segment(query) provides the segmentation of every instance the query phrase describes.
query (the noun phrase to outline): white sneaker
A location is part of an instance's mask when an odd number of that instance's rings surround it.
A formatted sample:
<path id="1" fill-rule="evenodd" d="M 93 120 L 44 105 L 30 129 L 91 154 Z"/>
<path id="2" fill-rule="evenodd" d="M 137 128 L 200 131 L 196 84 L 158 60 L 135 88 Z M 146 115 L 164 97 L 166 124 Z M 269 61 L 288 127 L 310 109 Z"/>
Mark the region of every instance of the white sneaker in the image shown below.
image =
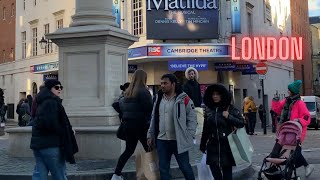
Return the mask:
<path id="1" fill-rule="evenodd" d="M 122 176 L 119 176 L 115 174 L 114 173 L 111 179 L 112 180 L 124 180 Z"/>
<path id="2" fill-rule="evenodd" d="M 308 177 L 310 176 L 314 169 L 314 166 L 313 165 L 309 165 L 305 167 L 305 176 Z"/>

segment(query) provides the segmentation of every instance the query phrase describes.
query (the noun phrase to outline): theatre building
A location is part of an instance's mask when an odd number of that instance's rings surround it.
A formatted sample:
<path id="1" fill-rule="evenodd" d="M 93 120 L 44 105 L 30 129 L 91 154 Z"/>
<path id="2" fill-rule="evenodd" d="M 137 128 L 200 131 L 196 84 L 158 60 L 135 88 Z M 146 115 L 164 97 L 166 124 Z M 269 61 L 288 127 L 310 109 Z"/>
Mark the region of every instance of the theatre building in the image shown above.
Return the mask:
<path id="1" fill-rule="evenodd" d="M 253 96 L 257 105 L 262 104 L 262 98 L 265 98 L 267 106 L 271 105 L 271 99 L 275 96 L 279 96 L 283 99 L 287 94 L 287 84 L 293 80 L 293 66 L 292 61 L 286 61 L 274 60 L 271 62 L 267 62 L 268 68 L 268 73 L 263 77 L 259 77 L 256 73 L 255 66 L 259 61 L 253 59 L 246 61 L 242 59 L 235 61 L 231 60 L 231 37 L 236 37 L 236 52 L 241 51 L 241 38 L 246 37 L 265 36 L 279 38 L 282 36 L 290 36 L 291 32 L 290 23 L 287 19 L 290 14 L 290 5 L 289 1 L 257 1 L 253 0 L 245 1 L 219 1 L 220 5 L 215 0 L 203 2 L 190 0 L 184 1 L 175 1 L 175 4 L 166 4 L 166 1 L 148 0 L 150 1 L 135 0 L 124 2 L 122 17 L 123 15 L 122 27 L 135 35 L 140 37 L 139 41 L 130 47 L 129 52 L 129 64 L 137 68 L 145 70 L 148 75 L 147 85 L 153 93 L 159 89 L 161 76 L 166 73 L 173 73 L 177 76 L 180 83 L 185 83 L 185 69 L 191 66 L 195 67 L 199 72 L 199 81 L 203 92 L 208 85 L 215 83 L 223 83 L 234 95 L 234 102 L 238 108 L 242 108 L 243 98 L 247 96 Z M 265 96 L 262 95 L 261 78 L 264 78 L 265 90 Z"/>
<path id="2" fill-rule="evenodd" d="M 199 72 L 199 81 L 203 92 L 208 85 L 215 83 L 223 83 L 234 95 L 234 103 L 241 110 L 243 98 L 247 96 L 253 96 L 258 106 L 264 97 L 268 108 L 271 103 L 271 99 L 276 95 L 283 99 L 287 92 L 287 84 L 293 80 L 293 62 L 276 60 L 267 63 L 269 72 L 264 77 L 265 95 L 263 96 L 259 77 L 256 73 L 255 66 L 259 61 L 253 59 L 245 61 L 241 59 L 236 61 L 231 60 L 231 50 L 230 43 L 231 37 L 236 37 L 236 51 L 241 51 L 241 41 L 243 37 L 267 36 L 271 37 L 291 36 L 290 9 L 290 0 L 262 1 L 251 0 L 243 1 L 238 1 L 198 0 L 169 1 L 165 0 L 135 0 L 121 1 L 115 0 L 113 9 L 117 22 L 121 28 L 139 37 L 139 41 L 133 44 L 128 50 L 128 82 L 136 69 L 144 69 L 148 75 L 148 86 L 153 94 L 159 89 L 161 76 L 166 73 L 173 73 L 178 77 L 180 84 L 186 81 L 184 72 L 187 67 L 194 66 Z M 58 55 L 59 48 L 43 35 L 53 32 L 57 29 L 69 26 L 75 7 L 74 1 L 54 0 L 56 1 L 17 1 L 16 10 L 16 35 L 15 60 L 4 64 L 0 64 L 0 83 L 5 87 L 5 102 L 15 107 L 21 98 L 25 98 L 29 94 L 34 95 L 39 91 L 39 87 L 45 79 L 58 79 L 59 60 Z"/>

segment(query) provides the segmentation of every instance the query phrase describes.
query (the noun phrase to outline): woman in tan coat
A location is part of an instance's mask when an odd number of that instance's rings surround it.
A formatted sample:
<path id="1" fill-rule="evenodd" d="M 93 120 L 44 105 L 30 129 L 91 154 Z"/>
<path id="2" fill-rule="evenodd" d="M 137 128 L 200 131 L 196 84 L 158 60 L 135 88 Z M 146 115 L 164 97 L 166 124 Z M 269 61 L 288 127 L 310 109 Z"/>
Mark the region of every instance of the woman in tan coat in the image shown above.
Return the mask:
<path id="1" fill-rule="evenodd" d="M 253 135 L 254 134 L 254 130 L 256 122 L 256 118 L 257 108 L 254 102 L 254 100 L 252 96 L 248 97 L 247 96 L 244 100 L 244 115 L 245 115 L 248 126 L 249 135 Z"/>

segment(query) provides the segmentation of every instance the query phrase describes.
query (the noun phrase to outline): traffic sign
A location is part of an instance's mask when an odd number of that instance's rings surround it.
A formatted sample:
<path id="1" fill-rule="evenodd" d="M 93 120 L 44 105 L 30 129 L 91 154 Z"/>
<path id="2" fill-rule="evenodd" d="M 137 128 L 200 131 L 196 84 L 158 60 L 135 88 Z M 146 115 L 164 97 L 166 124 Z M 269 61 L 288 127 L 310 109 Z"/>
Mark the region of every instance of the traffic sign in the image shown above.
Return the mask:
<path id="1" fill-rule="evenodd" d="M 259 80 L 266 79 L 266 75 L 259 75 Z"/>
<path id="2" fill-rule="evenodd" d="M 257 64 L 256 67 L 256 72 L 260 75 L 265 75 L 267 73 L 268 69 L 267 64 L 266 64 L 262 62 L 261 62 Z"/>

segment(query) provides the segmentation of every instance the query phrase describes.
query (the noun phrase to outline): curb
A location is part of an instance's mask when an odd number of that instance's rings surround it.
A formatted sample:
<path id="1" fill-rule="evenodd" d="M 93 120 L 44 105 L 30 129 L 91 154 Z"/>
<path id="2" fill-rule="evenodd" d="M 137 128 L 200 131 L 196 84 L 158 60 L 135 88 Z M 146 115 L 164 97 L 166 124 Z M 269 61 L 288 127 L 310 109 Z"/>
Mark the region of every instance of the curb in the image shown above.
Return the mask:
<path id="1" fill-rule="evenodd" d="M 100 171 L 101 172 L 80 172 L 75 174 L 71 172 L 68 176 L 68 180 L 106 180 L 111 179 L 113 173 L 108 173 Z M 233 178 L 238 179 L 240 179 L 248 175 L 248 173 L 254 172 L 253 167 L 252 169 L 252 164 L 247 164 L 233 169 Z M 0 179 L 7 180 L 30 180 L 30 179 L 32 175 L 30 171 L 30 174 L 18 174 L 12 175 L 14 174 L 1 175 L 0 173 Z M 171 170 L 171 175 L 172 179 L 180 178 L 184 178 L 182 173 L 178 167 L 172 167 Z M 123 172 L 123 176 L 125 180 L 136 180 L 136 171 L 132 170 L 133 171 L 127 171 Z M 195 175 L 196 177 L 198 173 L 196 164 L 193 164 L 192 167 Z M 51 176 L 50 178 L 49 176 L 49 180 L 52 180 Z"/>

